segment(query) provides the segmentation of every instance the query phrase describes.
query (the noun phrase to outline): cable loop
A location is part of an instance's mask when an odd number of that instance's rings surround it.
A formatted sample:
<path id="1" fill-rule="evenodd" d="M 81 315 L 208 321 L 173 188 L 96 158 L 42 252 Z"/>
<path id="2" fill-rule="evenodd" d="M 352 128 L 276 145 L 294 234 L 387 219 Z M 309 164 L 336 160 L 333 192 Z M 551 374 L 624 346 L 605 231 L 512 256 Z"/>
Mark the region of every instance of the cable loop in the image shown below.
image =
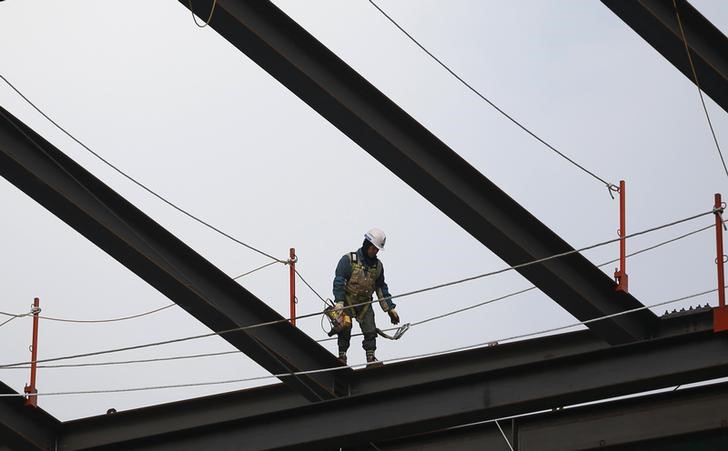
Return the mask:
<path id="1" fill-rule="evenodd" d="M 728 263 L 728 255 L 723 255 L 723 263 Z M 718 259 L 717 256 L 714 260 L 715 264 L 718 264 Z"/>
<path id="2" fill-rule="evenodd" d="M 294 264 L 298 262 L 298 255 L 296 255 L 292 258 L 294 259 L 289 259 L 285 261 L 286 266 L 287 265 Z"/>
<path id="3" fill-rule="evenodd" d="M 609 194 L 612 199 L 614 200 L 615 198 L 613 194 L 613 192 L 619 192 L 620 190 L 618 186 L 613 184 L 614 183 L 606 183 L 606 186 Z"/>
<path id="4" fill-rule="evenodd" d="M 192 6 L 192 0 L 188 0 L 188 4 L 190 11 L 191 11 L 194 23 L 200 28 L 204 28 L 208 26 L 211 20 L 217 4 L 217 0 L 213 0 L 212 6 L 207 20 L 202 24 L 198 23 L 197 19 L 195 16 Z"/>

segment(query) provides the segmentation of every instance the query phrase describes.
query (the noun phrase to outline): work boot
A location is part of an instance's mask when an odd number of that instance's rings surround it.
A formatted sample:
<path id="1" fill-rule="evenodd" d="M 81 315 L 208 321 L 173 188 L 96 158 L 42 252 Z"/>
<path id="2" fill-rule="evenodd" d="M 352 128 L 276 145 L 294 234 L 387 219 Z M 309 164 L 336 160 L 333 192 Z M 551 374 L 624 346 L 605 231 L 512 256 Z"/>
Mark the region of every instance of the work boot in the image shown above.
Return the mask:
<path id="1" fill-rule="evenodd" d="M 383 366 L 383 362 L 378 361 L 375 356 L 373 351 L 366 351 L 367 368 L 368 367 L 378 367 Z"/>
<path id="2" fill-rule="evenodd" d="M 346 352 L 343 352 L 341 351 L 340 350 L 338 359 L 345 365 L 347 365 L 347 356 Z"/>

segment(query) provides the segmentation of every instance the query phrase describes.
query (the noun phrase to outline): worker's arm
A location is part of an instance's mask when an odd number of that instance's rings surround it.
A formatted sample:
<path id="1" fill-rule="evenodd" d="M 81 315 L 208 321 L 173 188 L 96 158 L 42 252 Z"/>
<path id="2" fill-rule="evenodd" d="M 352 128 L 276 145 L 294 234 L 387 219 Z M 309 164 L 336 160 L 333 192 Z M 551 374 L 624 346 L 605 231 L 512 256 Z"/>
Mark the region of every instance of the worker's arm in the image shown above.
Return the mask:
<path id="1" fill-rule="evenodd" d="M 383 301 L 380 301 L 380 305 L 385 312 L 394 309 L 396 306 L 391 299 L 388 299 L 391 295 L 386 284 L 384 274 L 384 269 L 382 264 L 380 260 L 380 265 L 382 265 L 381 272 L 379 276 L 375 282 L 375 289 L 378 299 L 387 298 Z"/>
<path id="2" fill-rule="evenodd" d="M 335 272 L 335 277 L 333 283 L 333 293 L 335 301 L 344 301 L 346 297 L 345 290 L 345 286 L 351 275 L 351 266 L 348 255 L 344 255 L 338 262 Z"/>

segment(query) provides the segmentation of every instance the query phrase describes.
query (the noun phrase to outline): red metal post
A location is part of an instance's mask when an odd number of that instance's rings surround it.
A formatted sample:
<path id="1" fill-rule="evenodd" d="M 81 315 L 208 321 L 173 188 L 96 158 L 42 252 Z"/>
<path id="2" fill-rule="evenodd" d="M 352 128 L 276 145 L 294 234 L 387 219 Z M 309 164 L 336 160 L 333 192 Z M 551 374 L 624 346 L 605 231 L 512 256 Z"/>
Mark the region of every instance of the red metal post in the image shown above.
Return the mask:
<path id="1" fill-rule="evenodd" d="M 628 276 L 626 272 L 626 241 L 625 236 L 627 235 L 626 230 L 626 210 L 625 206 L 626 202 L 625 181 L 621 179 L 619 186 L 620 210 L 620 227 L 618 231 L 618 234 L 620 238 L 620 265 L 619 269 L 616 269 L 614 276 L 617 283 L 616 291 L 628 292 Z"/>
<path id="2" fill-rule="evenodd" d="M 36 369 L 37 357 L 38 327 L 38 316 L 40 312 L 39 302 L 39 298 L 35 297 L 32 311 L 33 315 L 33 331 L 31 351 L 31 366 L 30 385 L 26 385 L 24 391 L 28 395 L 25 401 L 25 405 L 28 406 L 37 407 Z"/>
<path id="3" fill-rule="evenodd" d="M 296 324 L 296 303 L 295 280 L 295 265 L 297 258 L 295 252 L 295 248 L 290 248 L 289 258 L 290 280 L 290 321 L 293 326 L 297 325 Z"/>
<path id="4" fill-rule="evenodd" d="M 728 330 L 728 310 L 725 304 L 724 260 L 723 241 L 723 228 L 722 213 L 724 208 L 722 202 L 720 193 L 716 193 L 714 207 L 716 230 L 716 251 L 717 255 L 716 259 L 718 283 L 718 292 L 719 306 L 714 311 L 714 331 L 717 332 Z"/>

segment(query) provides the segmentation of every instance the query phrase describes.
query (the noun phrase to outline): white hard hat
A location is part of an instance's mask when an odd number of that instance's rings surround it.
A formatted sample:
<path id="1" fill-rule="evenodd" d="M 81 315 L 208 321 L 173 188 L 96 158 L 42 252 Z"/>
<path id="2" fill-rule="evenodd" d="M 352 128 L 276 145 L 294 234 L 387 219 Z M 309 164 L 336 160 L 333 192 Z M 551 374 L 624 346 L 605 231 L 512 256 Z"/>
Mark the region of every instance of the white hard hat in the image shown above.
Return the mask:
<path id="1" fill-rule="evenodd" d="M 385 233 L 381 230 L 376 228 L 371 228 L 365 235 L 365 239 L 367 240 L 380 250 L 383 250 L 385 245 L 386 239 Z"/>

